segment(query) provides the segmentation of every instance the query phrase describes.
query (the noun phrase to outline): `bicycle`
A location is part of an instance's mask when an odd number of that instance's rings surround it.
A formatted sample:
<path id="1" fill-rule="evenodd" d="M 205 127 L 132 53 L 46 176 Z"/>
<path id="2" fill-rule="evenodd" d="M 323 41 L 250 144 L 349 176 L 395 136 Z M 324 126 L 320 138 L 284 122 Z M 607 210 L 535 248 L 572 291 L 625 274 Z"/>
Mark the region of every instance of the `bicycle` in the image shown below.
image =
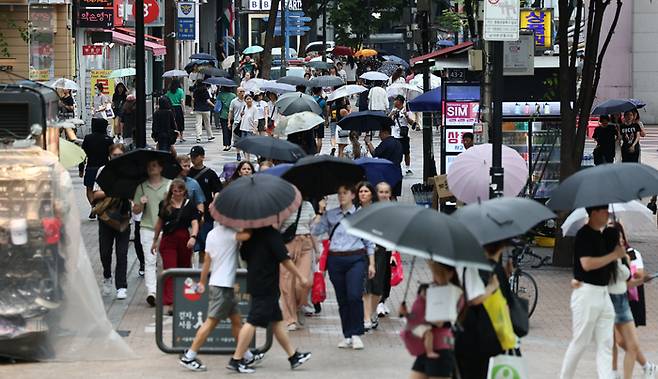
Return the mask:
<path id="1" fill-rule="evenodd" d="M 533 276 L 523 270 L 520 264 L 524 259 L 526 254 L 540 259 L 540 262 L 535 268 L 540 266 L 546 263 L 545 260 L 533 253 L 527 245 L 514 247 L 512 250 L 512 259 L 513 271 L 509 279 L 510 287 L 513 293 L 522 298 L 528 301 L 528 317 L 530 318 L 534 312 L 538 300 L 539 290 L 536 281 Z"/>

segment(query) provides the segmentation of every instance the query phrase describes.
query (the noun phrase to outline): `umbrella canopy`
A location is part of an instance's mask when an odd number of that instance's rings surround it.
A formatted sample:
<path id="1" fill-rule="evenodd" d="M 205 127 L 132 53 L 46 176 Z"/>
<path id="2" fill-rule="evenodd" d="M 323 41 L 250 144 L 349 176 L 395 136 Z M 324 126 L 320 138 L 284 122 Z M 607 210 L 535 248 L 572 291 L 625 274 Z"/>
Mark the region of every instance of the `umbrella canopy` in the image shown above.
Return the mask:
<path id="1" fill-rule="evenodd" d="M 248 153 L 259 155 L 259 156 L 285 162 L 294 162 L 307 154 L 297 145 L 287 141 L 266 136 L 247 136 L 237 141 L 234 145 L 235 147 Z"/>
<path id="2" fill-rule="evenodd" d="M 311 62 L 315 62 L 319 61 L 324 62 L 322 56 L 319 56 L 312 58 L 308 61 Z M 334 64 L 333 63 L 335 62 L 332 59 L 326 58 L 326 63 Z"/>
<path id="3" fill-rule="evenodd" d="M 310 61 L 305 63 L 305 65 L 314 69 L 319 70 L 327 70 L 334 65 L 330 64 L 332 63 L 321 61 L 316 61 Z"/>
<path id="4" fill-rule="evenodd" d="M 492 155 L 492 144 L 482 144 L 473 147 L 458 155 L 449 168 L 447 178 L 449 188 L 456 198 L 468 204 L 484 200 L 489 198 L 490 174 Z M 504 197 L 516 197 L 525 185 L 528 177 L 528 167 L 525 161 L 516 150 L 502 145 L 502 165 L 504 169 Z"/>
<path id="5" fill-rule="evenodd" d="M 215 219 L 223 225 L 234 228 L 260 228 L 280 223 L 287 219 L 301 205 L 302 199 L 300 192 L 289 183 L 273 175 L 253 175 L 235 180 L 221 192 L 214 202 L 214 206 L 217 211 L 214 215 Z M 254 196 L 249 194 L 259 194 Z"/>
<path id="6" fill-rule="evenodd" d="M 392 98 L 396 96 L 400 95 L 404 96 L 407 101 L 410 101 L 416 98 L 423 93 L 421 89 L 414 85 L 406 83 L 394 83 L 387 87 L 386 88 L 388 98 Z"/>
<path id="7" fill-rule="evenodd" d="M 375 56 L 379 53 L 376 50 L 372 49 L 363 49 L 358 51 L 353 55 L 356 57 L 370 57 Z"/>
<path id="8" fill-rule="evenodd" d="M 603 102 L 597 105 L 592 111 L 592 115 L 605 115 L 625 112 L 630 111 L 637 108 L 636 104 L 629 99 L 611 99 Z"/>
<path id="9" fill-rule="evenodd" d="M 234 81 L 228 78 L 224 77 L 213 77 L 206 79 L 203 83 L 212 85 L 216 85 L 222 87 L 236 87 L 238 84 Z"/>
<path id="10" fill-rule="evenodd" d="M 395 63 L 397 65 L 402 66 L 405 68 L 409 68 L 410 66 L 408 62 L 402 58 L 399 57 L 394 55 L 386 55 L 382 58 L 386 61 Z"/>
<path id="11" fill-rule="evenodd" d="M 309 87 L 309 81 L 302 77 L 298 76 L 284 76 L 284 77 L 277 79 L 276 82 L 279 83 L 287 84 L 295 86 L 301 85 L 307 87 Z"/>
<path id="12" fill-rule="evenodd" d="M 426 92 L 410 101 L 408 103 L 409 110 L 415 112 L 440 112 L 442 99 L 441 88 L 437 88 L 430 91 Z"/>
<path id="13" fill-rule="evenodd" d="M 231 55 L 227 57 L 222 61 L 221 66 L 222 68 L 227 70 L 234 64 L 235 60 L 235 55 Z"/>
<path id="14" fill-rule="evenodd" d="M 221 69 L 211 66 L 203 66 L 199 68 L 199 72 L 203 73 L 205 75 L 217 77 L 228 77 L 229 73 L 225 70 Z"/>
<path id="15" fill-rule="evenodd" d="M 259 174 L 263 174 L 272 175 L 279 177 L 280 177 L 290 169 L 293 165 L 294 164 L 288 163 L 282 163 L 274 166 L 263 171 L 259 171 L 258 175 Z"/>
<path id="16" fill-rule="evenodd" d="M 617 163 L 615 164 L 604 164 L 582 170 L 565 179 L 553 192 L 551 198 L 547 204 L 552 210 L 570 210 L 582 207 L 600 206 L 615 203 L 623 203 L 633 200 L 637 200 L 658 194 L 658 171 L 650 166 L 637 163 Z"/>
<path id="17" fill-rule="evenodd" d="M 256 54 L 264 51 L 264 48 L 260 46 L 256 45 L 254 45 L 247 47 L 243 52 L 243 54 L 247 55 L 248 54 Z"/>
<path id="18" fill-rule="evenodd" d="M 122 198 L 132 198 L 138 185 L 148 178 L 146 167 L 147 162 L 154 160 L 160 160 L 164 164 L 162 176 L 172 179 L 176 177 L 180 174 L 181 168 L 172 155 L 168 152 L 146 149 L 137 149 L 110 160 L 99 175 L 96 181 L 107 196 Z"/>
<path id="19" fill-rule="evenodd" d="M 393 120 L 387 116 L 383 111 L 363 111 L 359 112 L 353 112 L 342 118 L 337 124 L 344 130 L 354 130 L 360 132 L 373 131 L 377 131 L 386 125 L 393 125 Z"/>
<path id="20" fill-rule="evenodd" d="M 634 104 L 637 109 L 640 109 L 646 106 L 646 103 L 643 101 L 639 99 L 637 99 L 629 98 L 628 101 Z"/>
<path id="21" fill-rule="evenodd" d="M 491 271 L 491 265 L 487 260 L 483 249 L 471 232 L 461 223 L 456 219 L 432 209 L 409 204 L 400 204 L 393 202 L 380 202 L 363 209 L 342 221 L 347 228 L 347 232 L 358 237 L 370 240 L 388 249 L 432 260 L 452 266 L 468 266 Z"/>
<path id="22" fill-rule="evenodd" d="M 352 56 L 354 53 L 353 49 L 349 47 L 345 46 L 337 45 L 339 46 L 335 46 L 331 53 L 335 56 Z"/>
<path id="23" fill-rule="evenodd" d="M 69 141 L 63 138 L 59 138 L 59 160 L 63 167 L 67 169 L 78 166 L 78 164 L 84 161 L 86 157 L 84 150 L 76 144 Z"/>
<path id="24" fill-rule="evenodd" d="M 121 68 L 123 69 L 118 69 L 111 72 L 108 76 L 108 78 L 120 78 L 124 77 L 135 76 L 136 74 L 136 69 L 134 68 Z"/>
<path id="25" fill-rule="evenodd" d="M 377 71 L 386 75 L 390 77 L 400 66 L 399 64 L 390 61 L 386 61 L 382 63 L 382 64 L 377 70 Z"/>
<path id="26" fill-rule="evenodd" d="M 304 157 L 299 160 L 287 171 L 283 174 L 282 178 L 295 185 L 302 193 L 306 197 L 320 198 L 327 195 L 335 194 L 341 185 L 354 185 L 363 179 L 364 175 L 364 169 L 348 159 L 335 157 L 326 155 Z"/>
<path id="27" fill-rule="evenodd" d="M 288 93 L 283 95 L 277 100 L 276 105 L 280 113 L 286 116 L 301 112 L 308 111 L 318 114 L 322 114 L 322 110 L 316 101 L 313 97 L 302 93 L 295 92 L 293 93 Z"/>
<path id="28" fill-rule="evenodd" d="M 366 87 L 360 85 L 350 84 L 341 87 L 335 90 L 328 96 L 327 101 L 333 101 L 339 98 L 345 97 L 364 92 L 368 90 Z"/>
<path id="29" fill-rule="evenodd" d="M 502 197 L 471 204 L 459 209 L 452 215 L 470 230 L 482 245 L 518 236 L 524 234 L 539 223 L 557 216 L 546 207 L 538 202 L 530 199 L 514 197 Z"/>
<path id="30" fill-rule="evenodd" d="M 162 76 L 162 78 L 177 77 L 187 77 L 188 75 L 187 71 L 175 69 L 174 70 L 170 70 L 165 72 Z"/>
<path id="31" fill-rule="evenodd" d="M 285 93 L 294 92 L 296 91 L 296 87 L 292 85 L 283 83 L 278 83 L 274 81 L 268 81 L 268 83 L 262 85 L 260 89 L 264 91 L 266 91 L 273 92 L 278 94 Z"/>
<path id="32" fill-rule="evenodd" d="M 326 75 L 312 78 L 309 82 L 309 87 L 336 87 L 344 85 L 346 83 L 340 77 L 333 75 Z"/>
<path id="33" fill-rule="evenodd" d="M 383 73 L 376 71 L 368 71 L 370 72 L 366 72 L 361 75 L 360 76 L 361 79 L 373 81 L 387 81 L 389 78 L 389 76 Z"/>
<path id="34" fill-rule="evenodd" d="M 415 75 L 414 78 L 409 81 L 409 84 L 411 84 L 415 85 L 425 91 L 435 89 L 441 87 L 441 78 L 433 74 L 430 74 L 430 87 L 429 89 L 425 89 L 423 83 L 423 75 Z"/>
<path id="35" fill-rule="evenodd" d="M 366 177 L 371 184 L 375 185 L 381 182 L 387 182 L 393 189 L 402 179 L 402 173 L 399 165 L 397 165 L 386 159 L 378 158 L 363 157 L 355 160 L 354 162 L 358 165 L 364 168 Z"/>
<path id="36" fill-rule="evenodd" d="M 313 129 L 316 126 L 325 122 L 324 118 L 313 112 L 306 111 L 293 114 L 280 121 L 276 126 L 274 130 L 275 135 L 284 136 Z"/>
<path id="37" fill-rule="evenodd" d="M 213 55 L 206 53 L 195 53 L 190 56 L 189 59 L 193 60 L 212 61 L 216 61 L 216 57 L 213 56 Z"/>
<path id="38" fill-rule="evenodd" d="M 260 91 L 262 86 L 269 84 L 267 80 L 259 78 L 252 78 L 245 82 L 242 86 L 247 92 L 255 92 Z"/>
<path id="39" fill-rule="evenodd" d="M 79 87 L 75 81 L 65 78 L 58 78 L 49 83 L 50 88 L 56 88 L 63 89 L 79 91 Z"/>
<path id="40" fill-rule="evenodd" d="M 637 230 L 648 226 L 653 227 L 655 220 L 652 211 L 639 201 L 635 200 L 627 203 L 617 203 L 608 205 L 611 218 L 618 219 L 622 222 L 626 230 Z M 564 222 L 561 227 L 564 236 L 575 236 L 580 229 L 587 223 L 589 218 L 585 208 L 578 208 L 571 213 Z"/>

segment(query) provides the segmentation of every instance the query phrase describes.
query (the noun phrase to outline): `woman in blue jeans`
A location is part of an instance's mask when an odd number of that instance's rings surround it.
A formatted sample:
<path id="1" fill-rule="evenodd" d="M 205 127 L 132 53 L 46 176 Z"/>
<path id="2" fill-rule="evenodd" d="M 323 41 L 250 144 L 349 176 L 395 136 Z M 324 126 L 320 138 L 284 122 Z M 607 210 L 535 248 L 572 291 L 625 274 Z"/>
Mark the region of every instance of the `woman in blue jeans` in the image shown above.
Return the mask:
<path id="1" fill-rule="evenodd" d="M 341 223 L 342 219 L 358 211 L 354 205 L 355 191 L 353 187 L 341 186 L 338 190 L 339 207 L 325 212 L 322 204 L 320 208 L 320 217 L 316 217 L 315 223 L 312 228 L 312 234 L 318 236 L 328 233 L 330 242 L 327 264 L 330 279 L 335 288 L 344 339 L 338 344 L 339 348 L 363 349 L 364 346 L 360 336 L 364 334 L 364 327 L 363 323 L 364 311 L 362 298 L 366 272 L 370 280 L 375 274 L 374 249 L 375 245 L 371 242 L 348 234 L 344 225 Z"/>

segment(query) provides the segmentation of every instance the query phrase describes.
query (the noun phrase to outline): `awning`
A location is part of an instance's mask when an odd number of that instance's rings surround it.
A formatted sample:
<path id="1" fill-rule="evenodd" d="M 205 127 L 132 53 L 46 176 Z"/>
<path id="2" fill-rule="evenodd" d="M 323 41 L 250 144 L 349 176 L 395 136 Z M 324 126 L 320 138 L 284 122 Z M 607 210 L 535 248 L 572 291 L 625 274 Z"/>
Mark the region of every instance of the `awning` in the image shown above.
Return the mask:
<path id="1" fill-rule="evenodd" d="M 122 33 L 116 31 L 112 31 L 113 41 L 124 44 L 129 45 L 135 45 L 135 37 Z M 153 53 L 154 56 L 161 56 L 166 54 L 166 47 L 162 45 L 149 41 L 145 41 L 145 48 Z"/>
<path id="2" fill-rule="evenodd" d="M 415 112 L 441 112 L 441 101 L 442 99 L 441 88 L 437 88 L 421 95 L 408 102 L 408 107 L 410 111 Z"/>
<path id="3" fill-rule="evenodd" d="M 424 55 L 413 58 L 410 60 L 410 64 L 413 66 L 418 63 L 431 59 L 434 59 L 452 54 L 456 54 L 460 53 L 469 49 L 473 46 L 473 42 L 468 41 L 451 47 L 440 49 Z"/>

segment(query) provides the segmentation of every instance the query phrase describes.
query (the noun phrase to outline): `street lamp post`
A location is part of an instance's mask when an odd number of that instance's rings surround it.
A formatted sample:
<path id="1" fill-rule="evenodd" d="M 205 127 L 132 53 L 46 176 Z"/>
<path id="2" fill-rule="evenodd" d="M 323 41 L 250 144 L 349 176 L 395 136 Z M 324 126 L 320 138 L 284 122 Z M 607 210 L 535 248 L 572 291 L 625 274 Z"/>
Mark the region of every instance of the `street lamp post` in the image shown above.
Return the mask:
<path id="1" fill-rule="evenodd" d="M 136 7 L 135 16 L 135 39 L 136 69 L 136 79 L 135 83 L 136 95 L 136 146 L 142 148 L 146 147 L 146 97 L 145 46 L 144 8 L 144 0 L 135 0 L 134 6 Z"/>
<path id="2" fill-rule="evenodd" d="M 492 166 L 490 170 L 491 177 L 490 198 L 503 197 L 504 171 L 502 164 L 502 112 L 503 82 L 503 68 L 504 42 L 500 41 L 492 41 L 492 48 L 493 74 L 493 79 L 492 92 L 493 112 L 491 132 L 492 154 Z"/>

